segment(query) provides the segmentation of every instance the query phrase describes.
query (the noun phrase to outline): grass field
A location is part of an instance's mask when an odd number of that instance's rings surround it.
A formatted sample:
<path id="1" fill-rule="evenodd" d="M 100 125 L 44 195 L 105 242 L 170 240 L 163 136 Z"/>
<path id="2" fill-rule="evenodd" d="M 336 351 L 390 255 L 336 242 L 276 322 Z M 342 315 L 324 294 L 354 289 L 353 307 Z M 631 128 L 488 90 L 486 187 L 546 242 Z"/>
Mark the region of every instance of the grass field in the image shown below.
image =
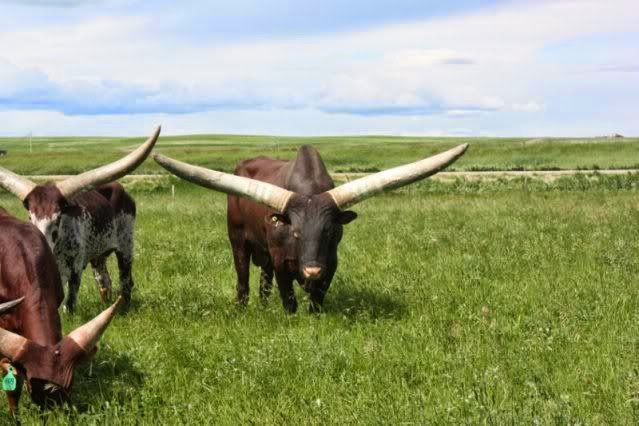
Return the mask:
<path id="1" fill-rule="evenodd" d="M 23 397 L 22 418 L 26 425 L 46 419 L 48 424 L 450 424 L 636 424 L 639 419 L 639 260 L 639 200 L 637 175 L 568 177 L 549 183 L 538 180 L 499 180 L 488 182 L 424 182 L 356 205 L 359 218 L 347 227 L 340 249 L 340 265 L 321 316 L 308 315 L 303 308 L 296 316 L 285 316 L 276 293 L 266 307 L 258 302 L 256 269 L 252 270 L 251 304 L 243 310 L 233 304 L 235 275 L 226 235 L 225 196 L 173 180 L 133 183 L 129 186 L 139 205 L 134 273 L 136 285 L 131 313 L 117 317 L 103 339 L 95 361 L 75 370 L 74 408 L 40 413 Z M 77 315 L 63 315 L 64 330 L 70 330 L 102 309 L 90 271 L 85 272 Z M 24 219 L 26 215 L 16 199 L 0 192 L 0 204 Z M 176 184 L 176 198 L 170 198 L 170 184 Z M 10 421 L 6 410 L 1 409 L 0 420 Z"/>
<path id="2" fill-rule="evenodd" d="M 161 137 L 156 148 L 158 152 L 200 165 L 231 172 L 239 160 L 265 155 L 288 159 L 294 157 L 296 149 L 300 144 L 311 144 L 318 147 L 330 171 L 335 172 L 360 172 L 375 171 L 412 161 L 447 149 L 461 143 L 470 142 L 472 146 L 468 154 L 452 166 L 450 170 L 482 171 L 503 170 L 613 169 L 639 168 L 639 138 L 609 139 L 543 139 L 515 138 L 505 139 L 471 138 L 339 137 L 303 138 L 285 137 L 213 135 Z M 0 158 L 0 165 L 23 174 L 72 174 L 116 159 L 142 142 L 143 138 L 33 138 L 33 153 L 29 152 L 29 140 L 25 138 L 0 138 L 0 148 L 9 151 L 9 155 Z M 146 162 L 136 173 L 157 173 L 161 169 L 152 162 Z"/>

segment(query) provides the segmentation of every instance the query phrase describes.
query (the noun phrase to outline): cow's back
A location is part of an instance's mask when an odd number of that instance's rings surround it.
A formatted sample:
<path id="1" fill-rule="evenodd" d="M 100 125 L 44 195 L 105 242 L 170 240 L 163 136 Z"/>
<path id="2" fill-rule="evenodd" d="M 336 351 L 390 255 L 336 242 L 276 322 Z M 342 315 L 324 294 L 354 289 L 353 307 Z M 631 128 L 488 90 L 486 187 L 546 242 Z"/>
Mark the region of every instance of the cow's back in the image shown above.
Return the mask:
<path id="1" fill-rule="evenodd" d="M 136 214 L 136 207 L 135 202 L 131 196 L 126 191 L 122 185 L 118 182 L 113 182 L 97 187 L 95 191 L 108 200 L 108 202 L 116 216 L 123 213 L 135 216 Z"/>
<path id="2" fill-rule="evenodd" d="M 286 186 L 286 180 L 288 172 L 290 168 L 290 163 L 291 162 L 263 156 L 246 160 L 240 162 L 235 169 L 235 175 L 241 176 L 270 183 L 282 187 Z"/>
<path id="3" fill-rule="evenodd" d="M 61 339 L 61 331 L 57 309 L 62 302 L 64 295 L 56 262 L 42 233 L 34 225 L 18 220 L 0 208 L 0 301 L 4 302 L 25 296 L 25 300 L 12 312 L 0 317 L 0 326 L 25 336 L 42 345 L 54 344 Z"/>

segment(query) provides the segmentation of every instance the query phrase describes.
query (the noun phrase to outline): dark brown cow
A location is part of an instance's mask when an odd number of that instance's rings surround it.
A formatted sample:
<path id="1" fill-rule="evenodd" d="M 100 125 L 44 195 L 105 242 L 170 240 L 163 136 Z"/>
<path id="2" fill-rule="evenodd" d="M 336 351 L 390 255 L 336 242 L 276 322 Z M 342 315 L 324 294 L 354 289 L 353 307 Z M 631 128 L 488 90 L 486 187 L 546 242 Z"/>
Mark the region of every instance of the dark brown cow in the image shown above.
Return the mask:
<path id="1" fill-rule="evenodd" d="M 459 158 L 465 151 L 468 145 L 462 145 L 433 157 L 364 177 L 336 188 L 318 152 L 312 147 L 302 145 L 295 160 L 285 161 L 263 157 L 241 162 L 232 175 L 193 166 L 158 155 L 153 158 L 162 166 L 179 177 L 209 188 L 228 193 L 228 232 L 233 252 L 237 277 L 237 301 L 241 304 L 247 303 L 249 291 L 249 264 L 251 259 L 261 270 L 260 294 L 264 300 L 271 291 L 273 274 L 276 278 L 281 298 L 287 312 L 296 312 L 297 303 L 293 289 L 293 280 L 298 281 L 311 296 L 310 312 L 319 312 L 337 267 L 337 247 L 342 237 L 343 226 L 358 217 L 346 208 L 373 195 L 409 184 L 436 173 Z"/>
<path id="2" fill-rule="evenodd" d="M 159 126 L 152 136 L 141 146 L 119 161 L 59 182 L 37 185 L 26 179 L 0 167 L 0 185 L 20 198 L 29 213 L 30 220 L 45 236 L 56 257 L 62 281 L 70 285 L 65 307 L 70 312 L 74 311 L 83 270 L 91 262 L 102 300 L 108 301 L 111 290 L 111 281 L 106 265 L 107 257 L 115 251 L 120 274 L 120 285 L 125 307 L 129 306 L 133 284 L 132 271 L 133 248 L 133 238 L 136 209 L 135 203 L 120 184 L 112 181 L 130 173 L 144 161 L 154 146 L 160 131 Z M 97 189 L 85 191 L 93 186 Z"/>
<path id="3" fill-rule="evenodd" d="M 18 382 L 14 391 L 7 391 L 11 412 L 16 415 L 24 381 L 34 402 L 42 407 L 68 400 L 73 378 L 73 369 L 76 364 L 91 357 L 95 352 L 97 342 L 111 321 L 122 298 L 95 318 L 63 337 L 58 309 L 63 300 L 63 289 L 55 258 L 44 237 L 34 225 L 17 220 L 0 207 L 0 301 L 9 301 L 0 305 L 0 353 L 4 358 L 0 362 L 3 378 L 11 370 Z"/>

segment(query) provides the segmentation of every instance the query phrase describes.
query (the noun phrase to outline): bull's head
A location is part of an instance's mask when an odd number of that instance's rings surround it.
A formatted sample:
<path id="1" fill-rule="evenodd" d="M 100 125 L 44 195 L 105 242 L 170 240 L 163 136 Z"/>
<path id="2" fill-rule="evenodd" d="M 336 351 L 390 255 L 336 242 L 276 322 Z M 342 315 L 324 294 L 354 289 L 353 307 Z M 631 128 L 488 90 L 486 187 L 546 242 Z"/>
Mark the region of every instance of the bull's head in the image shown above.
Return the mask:
<path id="1" fill-rule="evenodd" d="M 425 178 L 436 173 L 455 161 L 464 154 L 468 146 L 464 144 L 445 152 L 420 161 L 390 169 L 355 180 L 325 192 L 313 195 L 302 195 L 265 182 L 194 166 L 155 154 L 154 158 L 161 166 L 179 177 L 205 187 L 250 199 L 273 210 L 274 214 L 266 218 L 272 222 L 275 238 L 294 252 L 299 260 L 299 274 L 307 281 L 316 281 L 322 279 L 326 269 L 328 258 L 342 237 L 342 225 L 349 223 L 357 217 L 355 213 L 345 209 L 363 200 L 388 190 L 398 188 Z"/>
<path id="2" fill-rule="evenodd" d="M 8 393 L 12 411 L 15 413 L 22 388 L 22 383 L 26 381 L 27 387 L 34 402 L 41 407 L 68 401 L 71 389 L 74 368 L 76 364 L 91 358 L 96 353 L 96 344 L 110 323 L 123 299 L 120 297 L 117 302 L 105 310 L 93 319 L 74 330 L 53 346 L 43 346 L 13 332 L 0 328 L 0 354 L 6 358 L 0 362 L 3 377 L 10 372 L 14 374 L 17 382 L 16 388 Z M 9 310 L 21 302 L 24 298 L 9 302 L 0 305 L 0 314 Z"/>
<path id="3" fill-rule="evenodd" d="M 17 196 L 29 212 L 30 221 L 44 234 L 50 246 L 54 248 L 61 231 L 60 222 L 69 209 L 73 208 L 70 204 L 74 197 L 84 191 L 93 187 L 116 180 L 136 169 L 146 158 L 153 148 L 159 136 L 160 127 L 158 127 L 153 134 L 145 143 L 123 158 L 115 162 L 64 180 L 59 182 L 50 182 L 38 185 L 33 182 L 6 169 L 0 167 L 0 186 Z"/>

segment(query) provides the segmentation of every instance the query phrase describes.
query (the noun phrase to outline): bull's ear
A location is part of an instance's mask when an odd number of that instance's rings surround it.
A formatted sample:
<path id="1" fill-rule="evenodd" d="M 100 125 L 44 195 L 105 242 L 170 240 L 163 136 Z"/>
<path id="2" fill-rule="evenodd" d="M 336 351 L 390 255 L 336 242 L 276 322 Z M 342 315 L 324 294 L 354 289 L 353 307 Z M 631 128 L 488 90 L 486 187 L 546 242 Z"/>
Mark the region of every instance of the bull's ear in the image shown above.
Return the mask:
<path id="1" fill-rule="evenodd" d="M 346 210 L 348 211 L 346 211 L 340 212 L 337 217 L 337 223 L 344 225 L 345 225 L 351 222 L 357 218 L 357 214 L 355 212 Z"/>

